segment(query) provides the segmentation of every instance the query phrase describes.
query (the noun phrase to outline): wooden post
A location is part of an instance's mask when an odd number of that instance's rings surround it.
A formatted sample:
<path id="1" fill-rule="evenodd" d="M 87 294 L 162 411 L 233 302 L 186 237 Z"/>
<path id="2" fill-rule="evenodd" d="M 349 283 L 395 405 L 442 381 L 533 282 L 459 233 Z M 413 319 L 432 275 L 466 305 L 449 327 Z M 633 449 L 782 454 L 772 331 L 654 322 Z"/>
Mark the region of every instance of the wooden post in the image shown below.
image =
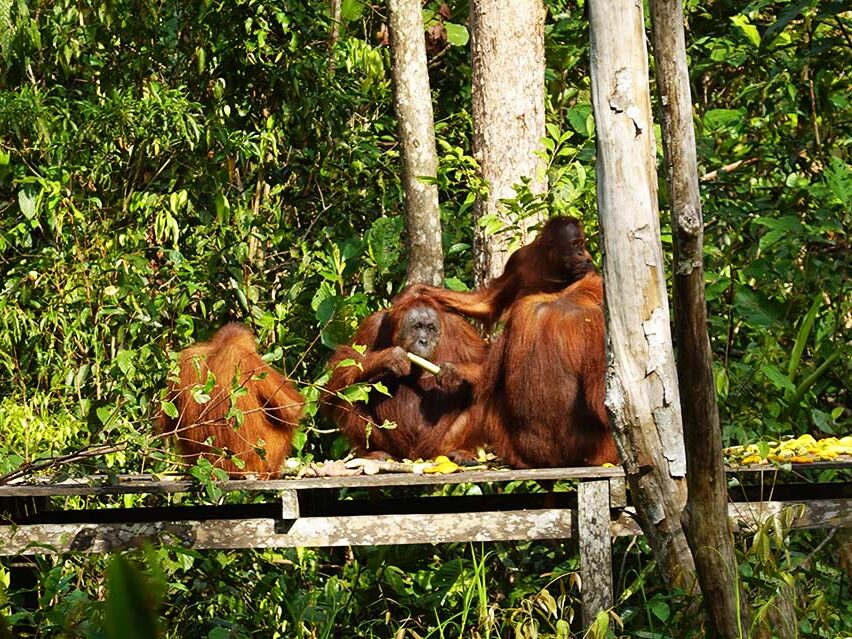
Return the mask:
<path id="1" fill-rule="evenodd" d="M 601 610 L 607 610 L 613 606 L 610 500 L 609 481 L 604 480 L 582 481 L 578 487 L 578 512 L 577 517 L 582 587 L 582 625 L 588 628 Z"/>
<path id="2" fill-rule="evenodd" d="M 282 510 L 281 519 L 296 519 L 300 517 L 300 509 L 298 495 L 298 491 L 294 490 L 285 490 L 280 492 Z"/>
<path id="3" fill-rule="evenodd" d="M 742 628 L 748 626 L 746 596 L 738 597 L 737 566 L 727 514 L 728 495 L 723 460 L 720 422 L 716 400 L 710 343 L 708 338 L 703 263 L 703 221 L 700 197 L 690 89 L 685 47 L 681 0 L 650 0 L 656 75 L 661 105 L 662 132 L 667 168 L 674 242 L 674 329 L 678 345 L 677 364 L 687 458 L 688 499 L 682 522 L 692 551 L 713 635 L 725 639 L 741 636 Z"/>
<path id="4" fill-rule="evenodd" d="M 686 498 L 685 465 L 676 369 L 673 356 L 658 218 L 657 181 L 642 3 L 628 0 L 589 3 L 592 99 L 596 125 L 597 155 L 597 194 L 602 236 L 607 327 L 607 406 L 639 520 L 657 559 L 663 578 L 671 585 L 691 589 L 694 585 L 694 565 L 680 520 Z"/>

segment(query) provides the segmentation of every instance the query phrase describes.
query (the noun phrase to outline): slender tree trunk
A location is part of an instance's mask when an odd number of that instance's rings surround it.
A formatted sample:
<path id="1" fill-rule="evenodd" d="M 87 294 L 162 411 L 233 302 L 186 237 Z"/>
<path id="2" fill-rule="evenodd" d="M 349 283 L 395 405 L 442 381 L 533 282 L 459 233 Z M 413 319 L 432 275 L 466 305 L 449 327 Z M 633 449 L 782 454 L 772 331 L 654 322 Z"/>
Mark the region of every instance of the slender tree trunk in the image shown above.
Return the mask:
<path id="1" fill-rule="evenodd" d="M 388 0 L 390 41 L 393 60 L 392 73 L 394 89 L 394 103 L 399 125 L 399 132 L 402 148 L 403 177 L 408 256 L 407 280 L 409 284 L 417 282 L 440 286 L 443 279 L 443 256 L 440 214 L 437 184 L 423 182 L 422 177 L 435 178 L 437 173 L 437 156 L 435 142 L 433 113 L 425 47 L 425 37 L 420 0 Z"/>
<path id="2" fill-rule="evenodd" d="M 692 590 L 696 572 L 680 519 L 686 497 L 685 466 L 677 378 L 673 356 L 658 218 L 657 181 L 642 4 L 629 0 L 589 3 L 592 93 L 597 143 L 598 203 L 602 234 L 607 328 L 607 406 L 640 523 L 655 554 L 663 576 L 670 585 Z"/>
<path id="3" fill-rule="evenodd" d="M 687 458 L 688 501 L 683 516 L 683 523 L 696 565 L 697 573 L 714 636 L 727 639 L 741 636 L 743 626 L 738 603 L 737 566 L 727 512 L 727 488 L 723 462 L 721 432 L 712 367 L 712 356 L 708 334 L 703 265 L 703 226 L 683 22 L 683 12 L 680 0 L 650 0 L 656 75 L 661 100 L 662 130 L 669 185 L 674 243 L 674 330 L 678 346 L 677 365 Z"/>
<path id="4" fill-rule="evenodd" d="M 530 178 L 530 189 L 537 194 L 546 190 L 545 166 L 538 154 L 542 149 L 541 140 L 544 136 L 544 7 L 541 0 L 470 0 L 472 85 L 473 153 L 489 191 L 488 196 L 478 198 L 474 211 L 476 223 L 474 238 L 475 271 L 476 283 L 480 285 L 501 274 L 509 254 L 514 248 L 509 242 L 516 240 L 523 244 L 530 240 L 530 228 L 542 220 L 538 214 L 530 219 L 515 219 L 499 201 L 517 196 L 513 186 L 525 178 Z M 490 228 L 483 228 L 483 220 Z"/>
<path id="5" fill-rule="evenodd" d="M 330 0 L 330 15 L 332 23 L 332 27 L 329 39 L 329 49 L 333 49 L 339 39 L 340 31 L 340 26 L 342 15 L 342 0 Z"/>

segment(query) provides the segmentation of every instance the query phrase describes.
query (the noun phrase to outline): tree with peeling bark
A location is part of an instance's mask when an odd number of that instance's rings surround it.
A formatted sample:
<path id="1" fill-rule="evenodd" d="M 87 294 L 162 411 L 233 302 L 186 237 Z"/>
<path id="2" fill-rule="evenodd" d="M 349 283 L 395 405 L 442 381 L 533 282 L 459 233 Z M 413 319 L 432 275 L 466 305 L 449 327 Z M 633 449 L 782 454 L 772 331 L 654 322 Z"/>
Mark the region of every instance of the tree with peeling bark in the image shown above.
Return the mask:
<path id="1" fill-rule="evenodd" d="M 680 517 L 687 497 L 686 468 L 677 377 L 673 355 L 659 225 L 656 167 L 642 4 L 627 0 L 589 4 L 592 99 L 597 135 L 597 193 L 602 237 L 607 333 L 607 407 L 611 415 L 613 429 L 640 522 L 668 585 L 694 589 L 695 568 Z"/>
<path id="2" fill-rule="evenodd" d="M 443 254 L 441 225 L 437 186 L 435 182 L 437 171 L 437 157 L 434 129 L 434 119 L 427 65 L 424 28 L 420 0 L 388 0 L 388 12 L 395 108 L 402 151 L 403 174 L 402 179 L 405 198 L 405 219 L 408 256 L 407 282 L 440 285 L 443 279 Z"/>
<path id="3" fill-rule="evenodd" d="M 742 636 L 745 615 L 738 603 L 747 601 L 738 595 L 737 567 L 727 510 L 728 495 L 723 460 L 721 429 L 715 391 L 704 287 L 703 249 L 703 220 L 701 207 L 690 87 L 686 55 L 682 5 L 679 0 L 650 0 L 650 6 L 657 85 L 660 94 L 663 145 L 666 159 L 674 243 L 674 330 L 678 345 L 677 366 L 687 460 L 688 499 L 683 516 L 683 523 L 695 563 L 699 582 L 714 635 L 726 639 Z"/>
<path id="4" fill-rule="evenodd" d="M 474 237 L 475 282 L 480 285 L 500 275 L 511 252 L 513 240 L 525 245 L 530 239 L 530 228 L 542 220 L 537 216 L 516 220 L 499 201 L 516 197 L 515 186 L 527 178 L 532 193 L 542 193 L 546 189 L 545 166 L 539 154 L 542 150 L 541 139 L 545 136 L 544 35 L 544 6 L 541 0 L 472 0 L 470 6 L 473 142 L 473 155 L 479 165 L 481 177 L 488 187 L 488 196 L 478 198 L 474 208 L 474 217 L 477 222 Z"/>

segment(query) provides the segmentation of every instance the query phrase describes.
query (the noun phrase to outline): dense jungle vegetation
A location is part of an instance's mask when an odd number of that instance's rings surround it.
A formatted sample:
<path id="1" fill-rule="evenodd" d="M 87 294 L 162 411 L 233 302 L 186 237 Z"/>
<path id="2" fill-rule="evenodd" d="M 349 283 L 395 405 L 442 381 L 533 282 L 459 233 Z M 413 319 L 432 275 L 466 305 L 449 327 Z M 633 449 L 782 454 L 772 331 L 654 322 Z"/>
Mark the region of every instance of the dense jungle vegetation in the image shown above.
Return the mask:
<path id="1" fill-rule="evenodd" d="M 270 360 L 287 371 L 310 400 L 319 396 L 330 351 L 401 288 L 405 274 L 400 176 L 383 2 L 344 0 L 340 39 L 330 44 L 332 26 L 326 0 L 0 0 L 0 476 L 26 464 L 94 446 L 114 445 L 114 452 L 55 469 L 70 474 L 165 471 L 171 468 L 163 443 L 151 438 L 151 422 L 175 352 L 232 319 L 251 324 Z M 818 437 L 852 433 L 850 234 L 852 227 L 852 17 L 845 2 L 825 0 L 684 1 L 704 213 L 709 327 L 726 445 L 808 434 Z M 585 631 L 570 622 L 578 593 L 571 544 L 525 543 L 320 551 L 199 552 L 170 547 L 126 554 L 124 559 L 81 556 L 39 558 L 38 608 L 24 607 L 25 594 L 9 588 L 8 563 L 0 560 L 0 617 L 30 625 L 37 637 L 144 637 L 145 607 L 159 610 L 161 631 L 168 637 L 564 637 Z M 525 195 L 516 204 L 580 217 L 595 243 L 595 137 L 589 97 L 588 36 L 582 0 L 549 0 L 546 28 L 549 191 L 543 203 Z M 471 205 L 479 188 L 470 151 L 470 83 L 465 0 L 447 0 L 451 18 L 428 35 L 447 275 L 453 287 L 471 286 Z M 759 612 L 768 610 L 783 583 L 795 586 L 800 636 L 837 638 L 851 634 L 852 598 L 837 558 L 838 544 L 820 531 L 791 533 L 773 529 L 738 538 L 742 579 Z M 643 540 L 616 543 L 617 636 L 697 637 L 701 626 L 686 604 L 663 589 Z M 311 408 L 296 445 L 302 459 L 342 457 L 347 446 Z M 145 576 L 145 606 L 126 607 L 139 573 Z M 440 21 L 438 0 L 428 0 L 423 10 L 429 27 Z M 662 184 L 664 248 L 670 245 Z"/>

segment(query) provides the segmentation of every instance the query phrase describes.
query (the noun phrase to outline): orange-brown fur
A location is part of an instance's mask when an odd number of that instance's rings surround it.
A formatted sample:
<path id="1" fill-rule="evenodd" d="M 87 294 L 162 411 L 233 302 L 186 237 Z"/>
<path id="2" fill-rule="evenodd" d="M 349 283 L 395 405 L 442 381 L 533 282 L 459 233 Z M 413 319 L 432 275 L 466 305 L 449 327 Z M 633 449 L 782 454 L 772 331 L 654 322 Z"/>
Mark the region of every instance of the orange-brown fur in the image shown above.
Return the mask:
<path id="1" fill-rule="evenodd" d="M 349 345 L 339 346 L 330 363 L 333 373 L 327 387 L 329 394 L 324 401 L 323 412 L 334 421 L 359 454 L 375 456 L 389 455 L 398 458 L 430 458 L 450 451 L 441 447 L 444 432 L 451 427 L 464 430 L 481 366 L 486 354 L 486 344 L 469 323 L 459 315 L 445 311 L 428 296 L 415 295 L 410 288 L 398 297 L 390 309 L 370 315 L 359 327 L 351 343 L 366 346 L 366 351 L 362 354 Z M 434 363 L 453 371 L 439 378 L 409 363 L 400 347 L 399 326 L 404 315 L 412 309 L 426 304 L 439 312 L 443 332 L 431 358 Z M 336 396 L 337 392 L 356 383 L 383 382 L 391 396 L 372 390 L 368 401 L 350 404 Z M 357 362 L 357 366 L 338 366 L 342 361 L 351 359 Z M 397 424 L 395 429 L 379 428 L 387 420 Z"/>
<path id="2" fill-rule="evenodd" d="M 428 295 L 448 309 L 491 326 L 518 300 L 528 295 L 558 292 L 595 269 L 585 245 L 585 236 L 580 222 L 575 218 L 557 215 L 547 221 L 536 238 L 531 243 L 520 248 L 511 255 L 501 275 L 485 286 L 477 290 L 461 292 L 421 284 L 413 286 L 413 291 L 424 295 Z"/>
<path id="3" fill-rule="evenodd" d="M 464 454 L 486 439 L 500 456 L 514 467 L 593 465 L 619 462 L 605 407 L 605 355 L 602 281 L 592 265 L 581 226 L 575 218 L 553 217 L 534 241 L 512 254 L 502 275 L 480 290 L 462 293 L 420 285 L 415 289 L 422 295 L 431 297 L 446 308 L 490 324 L 502 316 L 507 320 L 503 331 L 491 346 L 477 386 L 475 401 L 467 421 L 446 430 L 438 448 Z"/>
<path id="4" fill-rule="evenodd" d="M 209 341 L 195 344 L 180 353 L 177 378 L 170 383 L 166 398 L 178 409 L 178 418 L 170 418 L 162 411 L 157 431 L 174 437 L 183 460 L 193 465 L 201 455 L 234 477 L 253 472 L 263 478 L 275 477 L 291 450 L 292 437 L 302 413 L 304 400 L 289 380 L 263 361 L 258 354 L 253 333 L 243 324 L 232 323 L 224 326 Z M 205 387 L 209 372 L 215 377 L 215 384 L 209 394 L 210 400 L 201 404 L 195 401 L 192 393 L 197 386 Z M 244 415 L 243 423 L 238 426 L 235 416 L 228 417 L 232 404 Z M 241 468 L 222 452 L 224 448 L 246 464 Z M 262 457 L 258 452 L 261 448 L 266 452 Z"/>
<path id="5" fill-rule="evenodd" d="M 514 467 L 543 467 L 593 465 L 619 462 L 605 407 L 605 349 L 602 281 L 599 275 L 592 273 L 558 293 L 531 295 L 515 303 L 509 312 L 505 330 L 493 345 L 483 373 L 471 419 L 480 424 L 497 455 Z"/>

